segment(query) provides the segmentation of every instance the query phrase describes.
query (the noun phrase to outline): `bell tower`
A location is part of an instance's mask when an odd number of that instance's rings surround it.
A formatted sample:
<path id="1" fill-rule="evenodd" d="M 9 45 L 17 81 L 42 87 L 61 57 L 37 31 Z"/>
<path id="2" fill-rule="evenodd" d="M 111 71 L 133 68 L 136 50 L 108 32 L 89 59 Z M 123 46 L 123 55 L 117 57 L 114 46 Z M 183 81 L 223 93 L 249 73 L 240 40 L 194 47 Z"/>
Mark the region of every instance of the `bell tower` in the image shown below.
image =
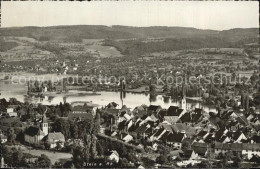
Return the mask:
<path id="1" fill-rule="evenodd" d="M 47 110 L 46 108 L 46 111 L 45 111 L 43 116 L 42 119 L 41 128 L 45 136 L 48 135 L 48 122 L 45 114 L 46 112 Z"/>
<path id="2" fill-rule="evenodd" d="M 186 96 L 186 88 L 184 84 L 182 86 L 182 94 L 181 98 L 182 96 L 181 103 L 181 109 L 183 109 L 185 113 L 187 110 Z"/>

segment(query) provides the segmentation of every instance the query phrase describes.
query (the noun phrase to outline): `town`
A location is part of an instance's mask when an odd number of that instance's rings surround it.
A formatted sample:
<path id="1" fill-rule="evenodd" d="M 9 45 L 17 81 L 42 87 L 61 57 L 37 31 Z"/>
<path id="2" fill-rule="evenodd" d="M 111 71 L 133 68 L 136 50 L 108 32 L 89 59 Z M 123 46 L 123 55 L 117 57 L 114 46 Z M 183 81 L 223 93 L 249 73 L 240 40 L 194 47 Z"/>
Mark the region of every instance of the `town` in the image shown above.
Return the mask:
<path id="1" fill-rule="evenodd" d="M 172 2 L 150 1 L 151 5 L 146 1 L 134 2 L 130 1 L 111 3 L 93 1 L 84 3 L 64 2 L 46 6 L 49 2 L 22 3 L 11 1 L 4 1 L 2 6 L 0 36 L 0 168 L 177 168 L 260 168 L 260 141 L 259 48 L 259 3 L 243 1 L 244 5 L 237 6 L 235 2 L 226 3 L 222 2 L 198 2 Z M 31 3 L 32 7 L 27 6 Z"/>
<path id="2" fill-rule="evenodd" d="M 85 167 L 124 167 L 140 168 L 163 167 L 200 167 L 204 168 L 229 166 L 234 167 L 252 167 L 259 166 L 260 150 L 260 135 L 259 131 L 260 121 L 259 105 L 245 95 L 240 96 L 241 100 L 233 107 L 229 104 L 221 104 L 216 112 L 206 112 L 201 108 L 189 109 L 187 106 L 185 86 L 182 86 L 182 95 L 178 106 L 171 106 L 166 109 L 158 105 L 140 105 L 131 110 L 125 105 L 121 107 L 115 102 L 102 106 L 88 102 L 74 102 L 70 104 L 65 101 L 57 105 L 46 105 L 21 102 L 14 98 L 0 100 L 1 116 L 1 148 L 2 152 L 1 167 L 35 167 L 39 168 L 54 167 L 64 167 L 69 168 L 73 166 L 78 168 Z"/>

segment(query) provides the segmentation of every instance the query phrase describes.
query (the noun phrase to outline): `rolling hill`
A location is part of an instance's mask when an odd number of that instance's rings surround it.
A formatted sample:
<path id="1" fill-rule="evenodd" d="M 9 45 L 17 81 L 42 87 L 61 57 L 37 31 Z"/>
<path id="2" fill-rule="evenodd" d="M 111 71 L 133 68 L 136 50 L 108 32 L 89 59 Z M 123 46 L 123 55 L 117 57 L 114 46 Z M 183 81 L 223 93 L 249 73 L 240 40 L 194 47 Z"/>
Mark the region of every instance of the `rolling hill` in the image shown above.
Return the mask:
<path id="1" fill-rule="evenodd" d="M 47 37 L 51 40 L 64 40 L 72 38 L 79 39 L 114 39 L 145 38 L 187 38 L 210 37 L 222 38 L 227 41 L 234 42 L 242 40 L 244 38 L 256 38 L 259 34 L 258 28 L 238 29 L 234 29 L 221 31 L 211 30 L 204 30 L 192 28 L 180 27 L 165 27 L 161 26 L 151 27 L 140 27 L 118 26 L 112 26 L 112 27 L 97 25 L 77 25 L 73 26 L 63 26 L 41 27 L 23 27 L 1 28 L 0 31 L 0 36 L 21 36 L 32 37 L 38 39 L 41 37 Z"/>

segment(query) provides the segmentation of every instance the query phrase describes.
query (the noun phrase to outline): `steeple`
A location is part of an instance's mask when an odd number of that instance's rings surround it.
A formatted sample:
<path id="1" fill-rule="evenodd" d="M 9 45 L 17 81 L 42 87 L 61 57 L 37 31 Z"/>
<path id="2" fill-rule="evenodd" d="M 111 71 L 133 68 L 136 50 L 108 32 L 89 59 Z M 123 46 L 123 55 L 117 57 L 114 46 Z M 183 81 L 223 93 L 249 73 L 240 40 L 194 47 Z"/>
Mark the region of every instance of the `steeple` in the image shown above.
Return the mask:
<path id="1" fill-rule="evenodd" d="M 183 109 L 185 113 L 187 111 L 186 96 L 186 88 L 184 82 L 182 85 L 182 90 L 181 99 L 182 97 L 181 102 L 181 109 Z"/>
<path id="2" fill-rule="evenodd" d="M 45 112 L 46 114 L 47 111 L 47 107 L 43 115 L 42 119 L 41 128 L 44 134 L 44 135 L 48 135 L 48 122 L 46 116 Z"/>

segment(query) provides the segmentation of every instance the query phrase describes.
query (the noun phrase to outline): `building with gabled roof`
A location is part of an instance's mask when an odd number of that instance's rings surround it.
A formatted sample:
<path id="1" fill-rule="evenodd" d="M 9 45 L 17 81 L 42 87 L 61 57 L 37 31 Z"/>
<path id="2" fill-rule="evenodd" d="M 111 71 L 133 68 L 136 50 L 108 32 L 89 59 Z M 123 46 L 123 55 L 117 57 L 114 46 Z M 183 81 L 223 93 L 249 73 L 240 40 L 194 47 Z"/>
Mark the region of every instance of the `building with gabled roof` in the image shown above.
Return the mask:
<path id="1" fill-rule="evenodd" d="M 48 143 L 49 145 L 50 143 L 50 148 L 54 148 L 58 146 L 59 143 L 60 147 L 64 147 L 65 139 L 64 135 L 60 132 L 53 132 L 55 133 L 50 133 L 46 136 L 43 139 L 43 141 Z"/>
<path id="2" fill-rule="evenodd" d="M 147 108 L 147 112 L 150 116 L 150 114 L 156 114 L 157 116 L 158 112 L 163 108 L 161 106 L 157 105 L 151 105 Z"/>
<path id="3" fill-rule="evenodd" d="M 25 142 L 27 142 L 31 144 L 40 144 L 40 143 L 44 137 L 45 135 L 41 129 L 39 128 L 41 127 L 35 126 L 31 126 L 25 130 L 24 134 L 24 138 Z"/>
<path id="4" fill-rule="evenodd" d="M 256 144 L 240 143 L 223 144 L 219 143 L 215 143 L 215 152 L 216 154 L 228 152 L 228 151 L 239 152 L 243 154 L 241 155 L 246 155 L 248 159 L 251 159 L 253 156 L 254 155 L 260 156 L 260 144 Z"/>
<path id="5" fill-rule="evenodd" d="M 120 157 L 116 150 L 114 150 L 110 151 L 107 155 L 108 155 L 108 159 L 116 162 L 117 164 L 119 161 L 119 159 Z"/>
<path id="6" fill-rule="evenodd" d="M 7 137 L 3 134 L 1 132 L 0 137 L 1 144 L 2 143 L 6 143 L 7 141 Z"/>
<path id="7" fill-rule="evenodd" d="M 187 137 L 185 133 L 170 133 L 167 138 L 166 143 L 170 145 L 172 145 L 177 148 L 181 148 L 182 144 L 182 141 Z"/>

